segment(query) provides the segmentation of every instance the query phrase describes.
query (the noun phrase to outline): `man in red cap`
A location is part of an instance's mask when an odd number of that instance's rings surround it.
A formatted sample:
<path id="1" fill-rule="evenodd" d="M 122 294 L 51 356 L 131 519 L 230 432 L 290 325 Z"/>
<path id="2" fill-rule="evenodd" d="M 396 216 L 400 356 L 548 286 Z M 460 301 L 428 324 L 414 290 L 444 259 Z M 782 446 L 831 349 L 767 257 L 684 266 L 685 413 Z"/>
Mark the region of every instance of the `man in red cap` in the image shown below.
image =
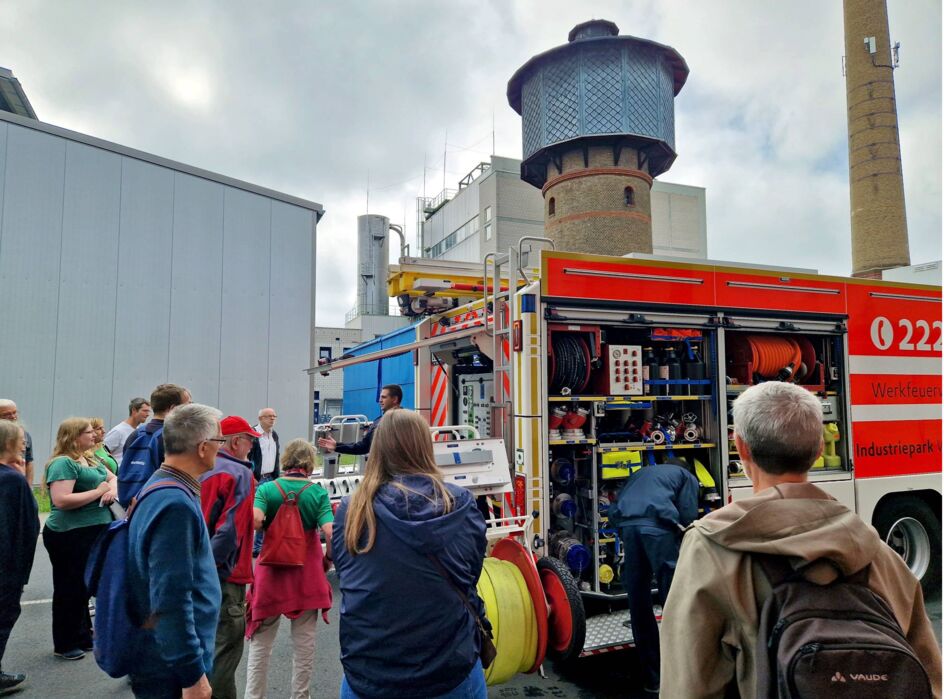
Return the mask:
<path id="1" fill-rule="evenodd" d="M 213 699 L 237 699 L 235 674 L 243 652 L 245 625 L 245 603 L 246 585 L 252 582 L 253 508 L 255 484 L 248 456 L 255 438 L 260 436 L 243 417 L 227 416 L 221 422 L 222 435 L 226 440 L 217 455 L 213 469 L 201 476 L 201 506 L 210 536 L 211 544 L 221 584 L 222 600 L 215 644 L 214 665 L 210 681 Z"/>

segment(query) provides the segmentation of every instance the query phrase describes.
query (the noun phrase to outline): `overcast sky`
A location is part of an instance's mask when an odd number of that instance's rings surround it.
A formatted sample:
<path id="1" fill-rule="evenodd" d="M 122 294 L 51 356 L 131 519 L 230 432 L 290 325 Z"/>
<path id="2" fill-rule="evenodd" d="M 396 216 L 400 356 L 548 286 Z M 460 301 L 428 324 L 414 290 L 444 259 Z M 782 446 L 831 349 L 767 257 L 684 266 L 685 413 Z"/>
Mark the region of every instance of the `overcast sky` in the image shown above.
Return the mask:
<path id="1" fill-rule="evenodd" d="M 492 123 L 497 155 L 521 157 L 520 120 L 504 98 L 507 80 L 530 56 L 564 42 L 573 25 L 594 17 L 615 21 L 622 32 L 674 46 L 692 71 L 676 102 L 677 161 L 661 180 L 706 187 L 709 254 L 712 258 L 816 268 L 826 273 L 848 274 L 851 266 L 841 2 L 729 0 L 596 1 L 552 0 L 369 0 L 260 3 L 243 0 L 162 3 L 0 0 L 0 65 L 14 70 L 41 120 L 319 202 L 327 212 L 319 227 L 318 324 L 340 325 L 355 296 L 356 217 L 368 210 L 405 224 L 409 241 L 415 237 L 415 197 L 450 187 L 492 152 Z M 895 71 L 912 262 L 941 259 L 941 3 L 937 0 L 888 0 L 892 41 L 901 41 L 901 67 Z"/>

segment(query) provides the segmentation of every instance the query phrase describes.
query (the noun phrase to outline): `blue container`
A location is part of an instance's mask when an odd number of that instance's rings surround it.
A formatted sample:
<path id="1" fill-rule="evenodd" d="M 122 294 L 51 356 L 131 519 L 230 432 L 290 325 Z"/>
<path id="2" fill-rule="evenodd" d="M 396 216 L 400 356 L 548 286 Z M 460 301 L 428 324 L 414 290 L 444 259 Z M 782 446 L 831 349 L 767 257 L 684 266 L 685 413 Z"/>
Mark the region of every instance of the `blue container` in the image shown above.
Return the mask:
<path id="1" fill-rule="evenodd" d="M 411 351 L 403 354 L 390 357 L 384 359 L 348 367 L 343 370 L 344 381 L 343 414 L 350 415 L 362 414 L 372 419 L 381 415 L 378 403 L 381 386 L 388 384 L 399 384 L 403 391 L 402 407 L 413 409 L 415 405 L 415 371 Z M 389 348 L 411 343 L 416 340 L 416 326 L 408 326 L 361 344 L 353 348 L 349 353 L 357 356 L 361 356 Z"/>

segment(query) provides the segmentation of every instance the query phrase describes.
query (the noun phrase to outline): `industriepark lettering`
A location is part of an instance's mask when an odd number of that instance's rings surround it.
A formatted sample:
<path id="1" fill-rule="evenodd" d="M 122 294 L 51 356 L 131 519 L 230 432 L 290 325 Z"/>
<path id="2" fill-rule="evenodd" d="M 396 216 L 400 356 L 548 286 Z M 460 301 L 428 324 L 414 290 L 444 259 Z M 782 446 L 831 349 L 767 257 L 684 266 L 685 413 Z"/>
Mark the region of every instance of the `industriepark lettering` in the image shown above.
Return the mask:
<path id="1" fill-rule="evenodd" d="M 877 444 L 874 440 L 868 444 L 855 444 L 856 457 L 872 457 L 897 456 L 912 457 L 918 455 L 931 454 L 935 453 L 940 454 L 942 450 L 941 440 L 936 441 L 929 439 L 914 443 L 906 443 L 900 442 Z"/>

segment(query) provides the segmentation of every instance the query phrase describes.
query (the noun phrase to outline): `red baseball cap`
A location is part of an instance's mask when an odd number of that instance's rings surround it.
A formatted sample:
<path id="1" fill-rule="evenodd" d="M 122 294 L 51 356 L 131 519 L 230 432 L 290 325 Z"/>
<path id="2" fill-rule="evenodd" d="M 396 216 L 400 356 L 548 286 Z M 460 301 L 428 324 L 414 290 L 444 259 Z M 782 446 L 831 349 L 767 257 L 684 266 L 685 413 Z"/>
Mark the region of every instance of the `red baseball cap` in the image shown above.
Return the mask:
<path id="1" fill-rule="evenodd" d="M 223 436 L 228 436 L 240 434 L 248 434 L 257 438 L 261 436 L 261 433 L 255 432 L 247 421 L 243 418 L 239 416 L 226 416 L 221 421 L 221 430 Z"/>

